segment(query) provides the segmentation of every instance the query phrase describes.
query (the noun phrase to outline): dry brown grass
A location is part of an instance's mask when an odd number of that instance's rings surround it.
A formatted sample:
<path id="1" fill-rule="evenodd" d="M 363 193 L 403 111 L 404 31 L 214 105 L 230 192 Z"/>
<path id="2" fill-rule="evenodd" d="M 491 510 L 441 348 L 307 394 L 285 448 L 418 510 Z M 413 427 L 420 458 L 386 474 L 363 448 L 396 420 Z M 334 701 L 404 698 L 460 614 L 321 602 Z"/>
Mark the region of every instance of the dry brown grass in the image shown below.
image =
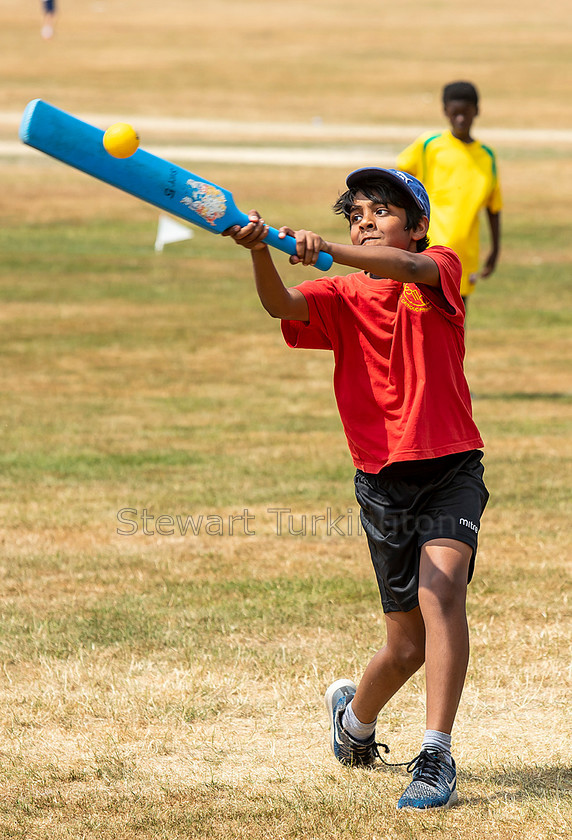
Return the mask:
<path id="1" fill-rule="evenodd" d="M 507 205 L 503 266 L 471 303 L 468 366 L 477 419 L 487 439 L 487 479 L 492 492 L 469 602 L 473 657 L 454 735 L 463 805 L 447 814 L 396 815 L 395 802 L 406 781 L 403 771 L 349 772 L 329 755 L 321 696 L 330 680 L 345 673 L 356 677 L 383 636 L 383 625 L 363 540 L 352 537 L 277 537 L 270 506 L 289 506 L 297 518 L 352 508 L 351 471 L 330 388 L 331 361 L 326 354 L 289 353 L 254 301 L 247 258 L 204 234 L 157 259 L 151 252 L 155 211 L 82 176 L 40 159 L 2 162 L 2 402 L 3 471 L 0 479 L 2 611 L 0 690 L 0 836 L 27 840 L 225 838 L 400 840 L 439 837 L 463 840 L 565 840 L 571 833 L 569 477 L 564 456 L 570 445 L 569 235 L 566 226 L 572 159 L 568 149 L 507 144 L 501 154 Z M 373 1 L 354 9 L 341 2 L 290 3 L 171 0 L 63 3 L 56 40 L 40 42 L 38 7 L 5 0 L 0 11 L 0 54 L 5 65 L 0 110 L 17 111 L 38 94 L 71 111 L 308 121 L 317 114 L 333 122 L 439 124 L 437 93 L 443 81 L 458 75 L 474 77 L 483 89 L 483 126 L 572 128 L 568 5 L 482 2 L 476 10 L 446 1 L 383 7 Z M 282 219 L 340 233 L 328 209 L 344 174 L 340 169 L 279 169 L 210 165 L 207 177 L 230 185 L 243 206 L 255 204 Z M 237 516 L 246 506 L 255 521 L 256 536 L 118 536 L 116 512 L 125 505 L 162 514 Z M 378 731 L 400 761 L 415 753 L 423 727 L 424 675 L 419 674 L 386 709 Z M 368 59 L 365 75 L 355 71 L 356 42 Z M 410 21 L 420 20 L 414 57 Z"/>
<path id="2" fill-rule="evenodd" d="M 570 12 L 567 0 L 555 0 L 548 11 L 532 0 L 483 1 L 476 8 L 447 2 L 406 0 L 394 6 L 367 0 L 352 10 L 344 0 L 293 0 L 287 6 L 264 0 L 208 0 L 165 0 L 159 5 L 148 0 L 80 0 L 62 5 L 57 37 L 47 44 L 39 40 L 39 10 L 18 0 L 4 0 L 0 14 L 0 52 L 3 56 L 3 86 L 0 95 L 0 109 L 20 109 L 21 103 L 37 96 L 55 100 L 68 110 L 194 116 L 307 120 L 318 115 L 329 121 L 375 123 L 400 121 L 431 126 L 438 120 L 438 93 L 445 80 L 461 77 L 477 78 L 487 96 L 482 109 L 486 125 L 572 127 L 570 56 Z"/>

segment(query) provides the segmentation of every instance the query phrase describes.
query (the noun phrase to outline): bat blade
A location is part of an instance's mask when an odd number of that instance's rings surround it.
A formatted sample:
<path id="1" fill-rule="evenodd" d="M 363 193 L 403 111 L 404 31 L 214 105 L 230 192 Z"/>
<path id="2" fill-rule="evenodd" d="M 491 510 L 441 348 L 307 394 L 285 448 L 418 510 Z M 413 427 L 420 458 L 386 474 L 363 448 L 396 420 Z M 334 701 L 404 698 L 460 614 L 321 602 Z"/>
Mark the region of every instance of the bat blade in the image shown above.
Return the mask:
<path id="1" fill-rule="evenodd" d="M 245 225 L 249 218 L 236 206 L 231 192 L 200 176 L 140 148 L 129 158 L 117 159 L 108 154 L 103 145 L 104 131 L 67 113 L 40 99 L 29 102 L 21 118 L 20 139 L 26 144 L 68 165 L 204 229 L 218 234 L 234 225 Z M 279 238 L 277 229 L 270 228 L 266 241 L 272 246 L 290 254 L 295 254 L 295 240 L 291 237 Z M 322 252 L 316 264 L 320 270 L 329 270 L 333 261 L 331 255 Z"/>

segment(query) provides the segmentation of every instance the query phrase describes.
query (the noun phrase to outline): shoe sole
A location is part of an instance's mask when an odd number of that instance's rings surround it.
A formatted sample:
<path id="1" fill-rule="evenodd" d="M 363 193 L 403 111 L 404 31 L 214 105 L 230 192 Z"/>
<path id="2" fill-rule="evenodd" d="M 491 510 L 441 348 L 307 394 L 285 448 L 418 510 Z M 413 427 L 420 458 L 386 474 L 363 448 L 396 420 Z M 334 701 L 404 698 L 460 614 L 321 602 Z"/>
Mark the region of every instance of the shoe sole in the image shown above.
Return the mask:
<path id="1" fill-rule="evenodd" d="M 333 714 L 333 694 L 341 688 L 345 686 L 351 688 L 355 691 L 356 687 L 352 680 L 341 678 L 329 686 L 324 696 L 324 701 L 328 714 L 330 722 L 330 745 L 333 753 L 335 754 L 335 746 L 334 742 L 335 734 Z"/>

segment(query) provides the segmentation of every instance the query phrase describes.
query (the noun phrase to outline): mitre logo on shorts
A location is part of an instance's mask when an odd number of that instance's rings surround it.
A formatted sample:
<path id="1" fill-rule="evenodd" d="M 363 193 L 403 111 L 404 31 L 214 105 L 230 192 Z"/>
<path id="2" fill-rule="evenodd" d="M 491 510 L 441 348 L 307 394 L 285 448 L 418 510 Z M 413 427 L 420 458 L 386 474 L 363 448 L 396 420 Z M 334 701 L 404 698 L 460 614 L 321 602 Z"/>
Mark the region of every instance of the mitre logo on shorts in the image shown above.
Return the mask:
<path id="1" fill-rule="evenodd" d="M 426 300 L 415 286 L 411 284 L 404 284 L 401 296 L 401 300 L 406 307 L 412 311 L 417 312 L 424 312 L 429 310 L 432 308 L 430 303 L 426 301 Z"/>

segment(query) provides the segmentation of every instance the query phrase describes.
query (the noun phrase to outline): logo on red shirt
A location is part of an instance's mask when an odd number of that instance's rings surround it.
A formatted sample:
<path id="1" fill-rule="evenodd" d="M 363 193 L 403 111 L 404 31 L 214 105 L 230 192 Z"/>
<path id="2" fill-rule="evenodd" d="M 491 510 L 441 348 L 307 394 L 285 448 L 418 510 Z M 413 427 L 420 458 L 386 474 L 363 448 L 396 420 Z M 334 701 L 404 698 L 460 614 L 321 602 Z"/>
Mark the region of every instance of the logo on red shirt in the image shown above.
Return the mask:
<path id="1" fill-rule="evenodd" d="M 432 308 L 431 304 L 427 301 L 413 284 L 404 284 L 401 296 L 401 300 L 406 307 L 412 311 L 417 312 L 424 312 L 429 310 Z"/>

